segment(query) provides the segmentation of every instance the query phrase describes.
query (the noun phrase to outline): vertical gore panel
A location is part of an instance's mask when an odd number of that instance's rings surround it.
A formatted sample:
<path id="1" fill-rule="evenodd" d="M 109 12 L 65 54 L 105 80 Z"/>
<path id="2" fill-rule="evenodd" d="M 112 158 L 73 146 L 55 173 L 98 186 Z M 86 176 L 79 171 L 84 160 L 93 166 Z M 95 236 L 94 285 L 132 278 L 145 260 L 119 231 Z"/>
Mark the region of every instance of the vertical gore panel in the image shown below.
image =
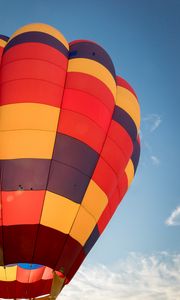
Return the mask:
<path id="1" fill-rule="evenodd" d="M 106 207 L 101 216 L 99 220 L 97 226 L 98 224 L 98 229 L 100 233 L 101 235 L 102 233 L 106 227 L 111 217 L 111 213 L 109 207 L 110 206 L 106 206 Z"/>
<path id="2" fill-rule="evenodd" d="M 119 204 L 120 200 L 121 201 L 119 189 L 117 188 L 116 188 L 113 193 L 111 197 L 109 198 L 109 202 L 108 204 L 111 216 L 112 216 L 116 209 Z M 122 182 L 122 179 L 121 180 Z"/>
<path id="3" fill-rule="evenodd" d="M 133 179 L 135 174 L 134 169 L 134 167 L 131 159 L 130 159 L 126 167 L 125 171 L 126 177 L 127 175 L 128 187 L 129 187 Z"/>
<path id="4" fill-rule="evenodd" d="M 71 267 L 71 268 L 68 274 L 67 275 L 68 282 L 69 281 L 70 281 L 77 271 L 84 260 L 85 258 L 84 250 L 82 249 L 79 254 L 76 258 L 76 259 Z"/>
<path id="5" fill-rule="evenodd" d="M 70 232 L 70 236 L 74 239 L 76 240 L 83 246 L 91 234 L 93 230 L 96 225 L 96 221 L 94 217 L 85 209 L 84 209 L 82 205 L 81 205 L 77 215 Z"/>
<path id="6" fill-rule="evenodd" d="M 118 86 L 117 89 L 117 93 L 116 104 L 128 113 L 131 117 L 136 125 L 137 129 L 138 131 L 140 127 L 140 109 L 139 104 L 136 97 L 131 92 L 124 88 Z"/>
<path id="7" fill-rule="evenodd" d="M 57 263 L 56 268 L 56 270 L 61 270 L 59 269 L 64 268 L 65 274 L 66 276 L 67 274 L 74 263 L 79 254 L 82 249 L 82 248 L 81 244 L 70 236 L 69 235 L 66 241 L 62 252 L 61 253 L 60 258 Z"/>
<path id="8" fill-rule="evenodd" d="M 120 124 L 113 120 L 111 120 L 111 124 L 109 128 L 108 135 L 109 138 L 115 142 L 120 149 L 121 149 L 125 156 L 129 157 L 132 153 L 133 149 L 133 145 L 132 140 L 127 132 Z"/>
<path id="9" fill-rule="evenodd" d="M 91 177 L 98 159 L 98 153 L 91 148 L 86 144 L 76 139 L 66 135 L 59 133 L 57 133 L 56 139 L 53 156 L 53 159 L 67 165 L 77 169 L 88 176 Z"/>
<path id="10" fill-rule="evenodd" d="M 12 298 L 10 299 L 14 298 L 14 292 L 16 287 L 16 283 L 15 281 L 13 282 L 2 282 L 1 280 L 0 289 L 0 294 L 2 298 Z"/>
<path id="11" fill-rule="evenodd" d="M 119 202 L 121 201 L 127 191 L 128 187 L 128 179 L 126 173 L 124 173 L 118 185 L 119 192 L 120 196 Z M 119 204 L 120 203 L 116 204 L 119 205 Z"/>
<path id="12" fill-rule="evenodd" d="M 45 267 L 43 267 L 33 270 L 31 270 L 29 281 L 30 283 L 33 282 L 40 281 L 43 275 Z"/>
<path id="13" fill-rule="evenodd" d="M 118 76 L 116 78 L 117 85 L 117 89 L 116 104 L 128 113 L 134 121 L 138 131 L 140 127 L 140 107 L 138 101 L 137 96 L 134 91 L 132 87 L 130 86 L 128 82 Z"/>
<path id="14" fill-rule="evenodd" d="M 137 166 L 139 161 L 140 153 L 140 145 L 137 139 L 134 144 L 134 148 L 133 151 L 132 156 L 131 158 L 134 166 L 134 170 L 136 173 Z"/>
<path id="15" fill-rule="evenodd" d="M 92 180 L 91 180 L 89 184 L 85 194 L 82 202 L 82 206 L 94 217 L 96 221 L 100 218 L 99 217 L 102 213 L 108 202 L 108 200 L 107 196 L 99 186 Z"/>
<path id="16" fill-rule="evenodd" d="M 8 296 L 7 283 L 2 281 L 0 281 L 0 293 L 1 297 L 6 298 L 8 298 Z"/>
<path id="17" fill-rule="evenodd" d="M 51 289 L 52 283 L 52 279 L 50 280 L 41 280 L 41 284 L 39 288 L 40 289 L 36 289 L 36 295 L 38 296 L 39 294 L 44 295 L 49 294 Z M 31 294 L 30 295 L 31 297 Z"/>
<path id="18" fill-rule="evenodd" d="M 124 171 L 126 165 L 129 159 L 131 153 L 124 153 L 118 145 L 112 140 L 108 137 L 107 136 L 101 155 L 102 157 L 109 165 L 114 171 L 117 175 L 118 177 L 122 175 Z"/>
<path id="19" fill-rule="evenodd" d="M 31 270 L 22 268 L 19 266 L 17 268 L 17 275 L 16 280 L 22 283 L 28 283 L 30 276 L 30 274 Z"/>
<path id="20" fill-rule="evenodd" d="M 98 226 L 96 225 L 90 236 L 86 242 L 83 248 L 84 248 L 85 255 L 87 255 L 96 242 L 100 235 L 98 228 Z"/>
<path id="21" fill-rule="evenodd" d="M 32 262 L 33 251 L 34 249 L 34 243 L 36 238 L 36 234 L 37 226 L 39 225 L 14 225 L 12 226 L 5 226 L 3 227 L 4 259 L 5 264 L 8 264 L 20 262 Z"/>
<path id="22" fill-rule="evenodd" d="M 86 189 L 88 185 L 90 178 L 85 175 L 76 169 L 69 166 L 53 160 L 51 165 L 50 176 L 49 174 L 48 188 L 47 186 L 48 191 L 55 193 L 70 199 L 80 204 L 82 200 Z"/>
<path id="23" fill-rule="evenodd" d="M 115 173 L 111 167 L 100 157 L 99 161 L 98 162 L 92 178 L 101 189 L 105 192 L 108 197 L 110 197 L 113 191 L 117 184 L 117 177 Z"/>
<path id="24" fill-rule="evenodd" d="M 14 288 L 15 292 L 15 294 L 16 298 L 20 298 L 27 297 L 28 288 L 28 284 L 26 283 L 24 283 L 18 282 L 16 280 Z"/>
<path id="25" fill-rule="evenodd" d="M 36 263 L 44 265 L 54 269 L 60 253 L 61 253 L 66 237 L 67 236 L 63 233 L 51 228 L 41 225 L 40 224 L 37 234 L 36 239 L 37 237 L 37 242 L 34 250 L 33 263 Z"/>
<path id="26" fill-rule="evenodd" d="M 72 45 L 70 43 L 70 56 L 64 94 L 62 107 L 63 109 L 58 127 L 58 131 L 67 135 L 69 135 L 87 144 L 97 152 L 100 153 L 104 142 L 111 118 L 114 104 L 113 102 L 115 82 L 114 75 L 114 67 L 110 58 L 106 52 L 99 46 L 91 42 L 79 43 L 75 41 Z M 107 95 L 107 102 L 105 101 Z"/>

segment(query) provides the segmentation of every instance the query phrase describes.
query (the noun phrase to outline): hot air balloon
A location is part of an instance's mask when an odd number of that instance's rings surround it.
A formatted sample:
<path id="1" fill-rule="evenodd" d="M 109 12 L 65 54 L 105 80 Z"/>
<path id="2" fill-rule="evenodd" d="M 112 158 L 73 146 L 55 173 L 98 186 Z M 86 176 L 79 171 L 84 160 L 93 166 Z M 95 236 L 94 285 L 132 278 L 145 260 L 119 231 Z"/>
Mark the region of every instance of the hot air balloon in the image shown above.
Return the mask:
<path id="1" fill-rule="evenodd" d="M 54 299 L 65 284 L 70 281 L 108 223 L 129 187 L 136 171 L 140 153 L 139 129 L 140 125 L 140 110 L 136 94 L 129 84 L 123 79 L 117 76 L 111 59 L 104 49 L 96 43 L 86 40 L 78 40 L 68 43 L 61 33 L 53 27 L 43 24 L 30 24 L 19 29 L 10 38 L 0 35 L 0 177 L 1 195 L 0 204 L 0 298 L 34 298 L 45 295 Z"/>

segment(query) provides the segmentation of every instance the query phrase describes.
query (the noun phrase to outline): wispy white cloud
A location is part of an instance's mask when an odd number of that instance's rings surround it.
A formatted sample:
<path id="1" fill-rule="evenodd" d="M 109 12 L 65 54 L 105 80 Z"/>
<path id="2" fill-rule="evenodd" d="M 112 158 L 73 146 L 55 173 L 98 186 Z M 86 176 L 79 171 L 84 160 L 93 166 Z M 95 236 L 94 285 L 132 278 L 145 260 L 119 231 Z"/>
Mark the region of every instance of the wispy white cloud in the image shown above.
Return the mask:
<path id="1" fill-rule="evenodd" d="M 159 158 L 153 155 L 151 155 L 150 158 L 153 164 L 153 165 L 157 166 L 161 163 L 160 162 Z"/>
<path id="2" fill-rule="evenodd" d="M 147 159 L 152 163 L 152 165 L 156 167 L 160 165 L 160 160 L 156 153 L 152 147 L 151 142 L 152 137 L 153 139 L 153 135 L 149 135 L 149 133 L 152 133 L 157 130 L 162 122 L 162 117 L 158 114 L 154 114 L 149 114 L 143 117 L 142 119 L 141 141 L 142 149 L 144 149 L 144 159 L 146 159 L 144 163 L 144 165 L 146 165 Z"/>
<path id="3" fill-rule="evenodd" d="M 142 120 L 148 124 L 148 129 L 149 127 L 150 132 L 154 132 L 160 125 L 162 123 L 162 119 L 160 115 L 156 114 L 150 114 L 148 115 L 142 119 Z"/>
<path id="4" fill-rule="evenodd" d="M 135 253 L 131 253 L 126 260 L 117 262 L 114 266 L 108 267 L 101 265 L 81 267 L 77 274 L 67 288 L 66 286 L 59 297 L 59 300 L 102 300 L 106 299 L 117 300 L 123 299 L 130 300 L 155 300 L 175 300 L 180 299 L 180 291 L 179 287 L 180 277 L 180 254 L 169 254 L 166 252 L 161 252 L 163 253 L 147 256 Z"/>
<path id="5" fill-rule="evenodd" d="M 178 206 L 171 214 L 167 220 L 165 222 L 167 225 L 172 226 L 176 226 L 180 225 L 180 206 Z"/>

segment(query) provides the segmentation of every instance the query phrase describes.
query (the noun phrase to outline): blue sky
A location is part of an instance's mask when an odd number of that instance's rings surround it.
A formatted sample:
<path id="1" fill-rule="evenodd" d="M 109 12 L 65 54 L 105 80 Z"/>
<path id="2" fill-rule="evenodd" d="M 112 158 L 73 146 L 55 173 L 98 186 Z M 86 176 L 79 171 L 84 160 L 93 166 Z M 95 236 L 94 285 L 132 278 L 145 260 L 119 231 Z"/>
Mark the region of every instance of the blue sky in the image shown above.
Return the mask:
<path id="1" fill-rule="evenodd" d="M 180 268 L 180 208 L 180 185 L 178 180 L 180 165 L 180 140 L 179 136 L 180 122 L 180 18 L 180 0 L 94 0 L 89 1 L 33 0 L 29 1 L 25 0 L 7 1 L 2 0 L 0 12 L 0 30 L 2 34 L 10 35 L 18 28 L 28 23 L 41 22 L 49 24 L 61 31 L 68 41 L 76 39 L 85 39 L 94 40 L 105 48 L 110 55 L 115 65 L 116 73 L 125 78 L 134 88 L 140 101 L 142 118 L 141 129 L 142 148 L 140 161 L 136 176 L 131 187 L 103 235 L 89 255 L 80 274 L 86 278 L 88 271 L 96 275 L 94 281 L 108 269 L 114 272 L 111 276 L 116 276 L 129 266 L 133 274 L 137 275 L 140 291 L 145 269 L 151 282 L 152 270 L 157 274 L 162 286 L 160 291 L 160 283 L 152 286 L 158 293 L 151 295 L 149 290 L 142 295 L 142 299 L 178 299 L 179 294 L 176 285 L 173 292 L 169 290 L 172 285 L 171 278 L 168 282 L 160 275 L 162 270 L 157 268 L 162 262 L 165 269 L 171 269 L 176 279 L 180 279 L 177 274 L 177 260 Z M 111 300 L 120 299 L 119 295 L 128 299 L 141 299 L 138 290 L 134 287 L 134 298 L 126 292 L 125 296 L 119 294 L 110 294 Z M 61 299 L 68 300 L 70 296 L 76 299 L 77 288 L 66 289 Z M 137 259 L 140 263 L 141 274 L 136 274 L 137 267 L 136 263 Z M 125 281 L 118 277 L 121 286 L 126 287 Z M 91 299 L 81 293 L 78 299 Z M 86 288 L 85 278 L 79 290 L 83 291 L 83 283 Z M 130 278 L 127 272 L 124 278 Z M 115 289 L 110 285 L 109 290 Z M 115 267 L 119 265 L 119 271 Z"/>

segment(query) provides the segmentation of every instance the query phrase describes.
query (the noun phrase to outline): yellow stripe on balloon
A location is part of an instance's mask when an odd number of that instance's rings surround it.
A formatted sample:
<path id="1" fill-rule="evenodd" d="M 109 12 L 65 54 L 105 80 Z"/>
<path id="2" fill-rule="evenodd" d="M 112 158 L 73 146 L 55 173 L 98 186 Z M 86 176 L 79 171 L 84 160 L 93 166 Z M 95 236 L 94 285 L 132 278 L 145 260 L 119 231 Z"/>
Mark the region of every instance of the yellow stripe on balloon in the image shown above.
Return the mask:
<path id="1" fill-rule="evenodd" d="M 140 127 L 140 107 L 138 102 L 134 94 L 133 95 L 130 91 L 123 87 L 117 86 L 117 93 L 116 100 L 116 104 L 128 113 L 134 121 L 138 131 Z"/>
<path id="2" fill-rule="evenodd" d="M 16 280 L 17 268 L 17 266 L 14 266 L 10 267 L 6 267 L 6 273 L 7 281 L 12 281 Z"/>
<path id="3" fill-rule="evenodd" d="M 69 50 L 69 45 L 67 41 L 60 31 L 59 31 L 53 27 L 49 25 L 41 23 L 35 23 L 33 24 L 29 24 L 22 27 L 16 31 L 15 32 L 11 37 L 9 41 L 11 40 L 18 35 L 22 34 L 22 33 L 35 31 L 36 32 L 41 32 L 46 33 L 52 36 L 58 40 Z"/>
<path id="4" fill-rule="evenodd" d="M 127 176 L 128 180 L 128 187 L 129 187 L 134 177 L 134 168 L 132 160 L 130 159 L 126 167 L 125 172 Z"/>
<path id="5" fill-rule="evenodd" d="M 107 196 L 97 184 L 92 180 L 91 180 L 89 184 L 85 194 L 82 202 L 82 206 L 93 215 L 96 220 L 97 221 L 98 221 L 100 216 L 107 205 L 108 204 L 108 200 Z"/>
<path id="6" fill-rule="evenodd" d="M 0 131 L 8 130 L 27 129 L 32 129 L 30 130 L 36 129 L 50 131 L 56 131 L 60 110 L 59 108 L 52 106 L 43 104 L 35 103 L 18 103 L 14 104 L 9 104 L 0 106 Z"/>
<path id="7" fill-rule="evenodd" d="M 0 40 L 0 47 L 4 48 L 6 45 L 7 43 L 8 42 L 1 39 Z"/>
<path id="8" fill-rule="evenodd" d="M 7 267 L 0 267 L 0 281 L 14 281 L 16 280 L 17 266 L 11 266 Z"/>
<path id="9" fill-rule="evenodd" d="M 53 228 L 64 233 L 69 233 L 71 227 L 73 223 L 77 213 L 80 205 L 64 197 L 51 192 L 47 191 L 45 196 L 45 200 L 42 213 L 40 224 L 44 225 L 48 227 Z"/>
<path id="10" fill-rule="evenodd" d="M 93 216 L 82 206 L 81 206 L 78 212 L 77 216 L 75 220 L 72 228 L 70 232 L 70 236 L 76 240 L 83 246 L 91 234 L 93 230 L 96 225 L 96 222 Z"/>
<path id="11" fill-rule="evenodd" d="M 55 140 L 56 132 L 43 131 L 35 130 L 16 130 L 12 131 L 1 131 L 0 134 L 1 147 L 0 148 L 0 159 L 8 159 L 29 158 L 37 158 L 48 159 L 52 158 L 53 149 Z"/>
<path id="12" fill-rule="evenodd" d="M 0 269 L 0 281 L 6 281 L 6 275 L 5 268 L 1 266 Z"/>
<path id="13" fill-rule="evenodd" d="M 115 98 L 116 94 L 116 84 L 114 79 L 112 75 L 104 66 L 97 62 L 96 61 L 84 58 L 77 58 L 69 60 L 68 68 L 68 72 L 78 72 L 87 74 L 95 77 L 100 80 L 109 88 Z"/>

